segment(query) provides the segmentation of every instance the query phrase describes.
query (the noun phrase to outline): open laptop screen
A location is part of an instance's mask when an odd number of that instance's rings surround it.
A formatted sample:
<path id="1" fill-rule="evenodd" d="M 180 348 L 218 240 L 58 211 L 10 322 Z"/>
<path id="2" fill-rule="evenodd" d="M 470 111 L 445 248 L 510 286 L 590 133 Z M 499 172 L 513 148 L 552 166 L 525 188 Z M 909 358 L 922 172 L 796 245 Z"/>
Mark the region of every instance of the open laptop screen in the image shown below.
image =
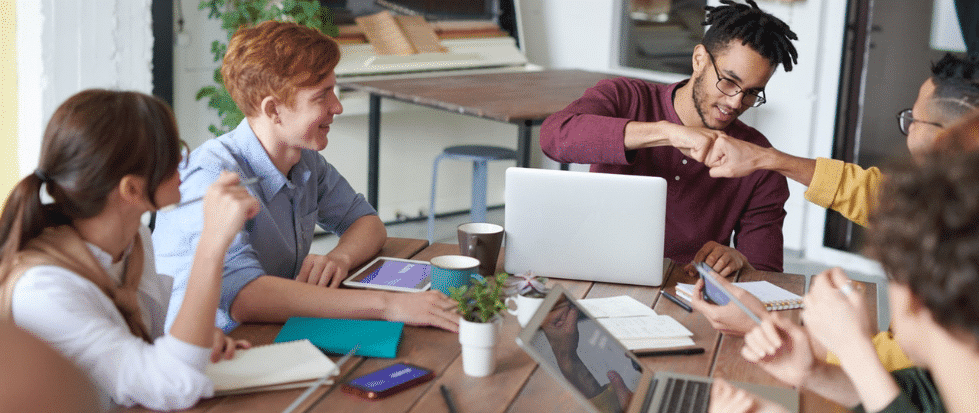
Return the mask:
<path id="1" fill-rule="evenodd" d="M 537 328 L 526 342 L 532 348 L 531 355 L 555 377 L 563 376 L 577 392 L 577 396 L 589 402 L 600 412 L 622 412 L 629 404 L 631 397 L 636 391 L 643 373 L 641 365 L 633 355 L 581 308 L 562 292 L 538 325 L 531 321 L 527 328 Z"/>

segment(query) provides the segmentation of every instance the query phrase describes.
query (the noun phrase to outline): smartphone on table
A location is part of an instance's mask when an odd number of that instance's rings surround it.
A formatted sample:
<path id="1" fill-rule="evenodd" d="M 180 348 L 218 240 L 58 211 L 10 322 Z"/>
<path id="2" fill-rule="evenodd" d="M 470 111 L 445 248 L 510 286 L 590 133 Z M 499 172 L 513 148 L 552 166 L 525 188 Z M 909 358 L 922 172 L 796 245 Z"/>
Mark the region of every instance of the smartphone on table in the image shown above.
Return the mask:
<path id="1" fill-rule="evenodd" d="M 342 386 L 343 391 L 368 399 L 380 399 L 417 385 L 431 380 L 436 376 L 432 370 L 406 363 L 397 363 L 389 366 L 350 380 Z"/>
<path id="2" fill-rule="evenodd" d="M 722 306 L 726 305 L 731 301 L 743 311 L 756 323 L 761 324 L 760 318 L 751 311 L 739 300 L 719 283 L 711 273 L 712 269 L 704 262 L 699 262 L 694 265 L 701 279 L 704 281 L 703 300 Z"/>

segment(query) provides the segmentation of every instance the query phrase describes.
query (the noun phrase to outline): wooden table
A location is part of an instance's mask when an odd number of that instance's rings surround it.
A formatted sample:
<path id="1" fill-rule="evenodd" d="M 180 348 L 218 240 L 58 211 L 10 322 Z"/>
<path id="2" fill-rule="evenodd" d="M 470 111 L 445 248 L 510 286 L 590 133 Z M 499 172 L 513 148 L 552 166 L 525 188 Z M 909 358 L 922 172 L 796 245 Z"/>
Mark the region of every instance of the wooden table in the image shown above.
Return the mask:
<path id="1" fill-rule="evenodd" d="M 574 70 L 543 70 L 536 71 L 481 74 L 450 75 L 434 77 L 368 81 L 341 83 L 341 87 L 369 92 L 369 114 L 368 179 L 367 200 L 377 209 L 378 197 L 381 99 L 386 98 L 481 118 L 518 125 L 518 166 L 529 167 L 532 141 L 531 136 L 531 127 L 540 124 L 550 115 L 564 108 L 582 95 L 585 90 L 603 79 L 617 77 L 613 75 Z"/>
<path id="2" fill-rule="evenodd" d="M 517 346 L 514 340 L 519 330 L 515 317 L 506 313 L 497 347 L 495 373 L 485 378 L 468 377 L 463 373 L 457 334 L 433 328 L 406 326 L 396 359 L 378 359 L 355 357 L 343 366 L 338 383 L 362 375 L 397 361 L 415 364 L 434 370 L 438 377 L 434 380 L 379 401 L 367 401 L 343 392 L 334 386 L 319 389 L 298 411 L 319 412 L 427 413 L 448 411 L 439 391 L 442 383 L 451 389 L 461 412 L 497 412 L 562 413 L 585 412 L 571 396 Z M 659 314 L 670 315 L 693 332 L 696 344 L 706 349 L 705 354 L 695 355 L 640 358 L 646 368 L 725 378 L 730 380 L 775 385 L 781 385 L 778 381 L 741 357 L 742 338 L 720 334 L 699 313 L 688 313 L 658 294 L 661 288 L 555 279 L 550 279 L 549 284 L 559 283 L 577 298 L 596 298 L 627 295 L 651 306 Z M 280 412 L 301 394 L 303 390 L 286 390 L 216 398 L 202 401 L 190 412 Z M 427 241 L 392 238 L 383 247 L 381 255 L 426 260 L 441 255 L 458 253 L 457 245 L 443 244 L 427 245 Z M 744 271 L 738 275 L 740 281 L 766 280 L 801 295 L 804 290 L 805 276 L 756 271 Z M 231 332 L 232 337 L 251 340 L 255 344 L 271 343 L 280 328 L 281 324 L 247 324 Z M 809 392 L 803 392 L 800 404 L 803 412 L 847 411 Z M 663 287 L 671 291 L 677 282 L 693 283 L 695 278 L 686 274 L 682 267 L 667 260 Z M 865 284 L 864 292 L 867 302 L 876 302 L 876 284 Z M 800 310 L 780 311 L 784 316 L 798 321 Z"/>

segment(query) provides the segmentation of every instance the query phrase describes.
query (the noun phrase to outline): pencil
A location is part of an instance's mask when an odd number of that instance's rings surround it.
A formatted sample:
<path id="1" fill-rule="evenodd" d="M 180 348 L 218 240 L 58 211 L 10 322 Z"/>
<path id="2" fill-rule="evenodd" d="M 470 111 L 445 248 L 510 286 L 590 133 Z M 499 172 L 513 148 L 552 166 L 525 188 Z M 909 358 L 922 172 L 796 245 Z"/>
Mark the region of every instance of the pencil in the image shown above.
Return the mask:
<path id="1" fill-rule="evenodd" d="M 685 302 L 664 290 L 661 290 L 661 294 L 674 303 L 679 306 L 687 312 L 692 312 L 692 308 Z"/>
<path id="2" fill-rule="evenodd" d="M 166 212 L 191 204 L 198 202 L 203 200 L 204 196 L 200 196 L 195 198 L 175 204 L 168 205 L 163 207 L 158 210 L 161 212 Z M 240 186 L 248 186 L 259 182 L 263 179 L 257 176 L 243 180 L 242 179 L 239 183 Z"/>

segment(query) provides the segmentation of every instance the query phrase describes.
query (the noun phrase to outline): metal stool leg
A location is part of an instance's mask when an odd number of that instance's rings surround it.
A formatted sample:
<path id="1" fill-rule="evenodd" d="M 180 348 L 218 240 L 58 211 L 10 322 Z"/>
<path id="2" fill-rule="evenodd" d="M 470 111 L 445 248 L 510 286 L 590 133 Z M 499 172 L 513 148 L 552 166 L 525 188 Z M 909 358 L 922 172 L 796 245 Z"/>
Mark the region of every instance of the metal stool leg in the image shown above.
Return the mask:
<path id="1" fill-rule="evenodd" d="M 430 206 L 428 213 L 428 240 L 430 244 L 434 242 L 435 212 L 435 201 L 439 163 L 445 155 L 440 153 L 435 159 L 433 163 L 433 168 L 431 189 Z"/>
<path id="2" fill-rule="evenodd" d="M 470 219 L 474 222 L 485 222 L 486 218 L 487 203 L 486 199 L 487 191 L 488 169 L 488 162 L 483 160 L 473 162 L 472 191 L 472 199 Z"/>

